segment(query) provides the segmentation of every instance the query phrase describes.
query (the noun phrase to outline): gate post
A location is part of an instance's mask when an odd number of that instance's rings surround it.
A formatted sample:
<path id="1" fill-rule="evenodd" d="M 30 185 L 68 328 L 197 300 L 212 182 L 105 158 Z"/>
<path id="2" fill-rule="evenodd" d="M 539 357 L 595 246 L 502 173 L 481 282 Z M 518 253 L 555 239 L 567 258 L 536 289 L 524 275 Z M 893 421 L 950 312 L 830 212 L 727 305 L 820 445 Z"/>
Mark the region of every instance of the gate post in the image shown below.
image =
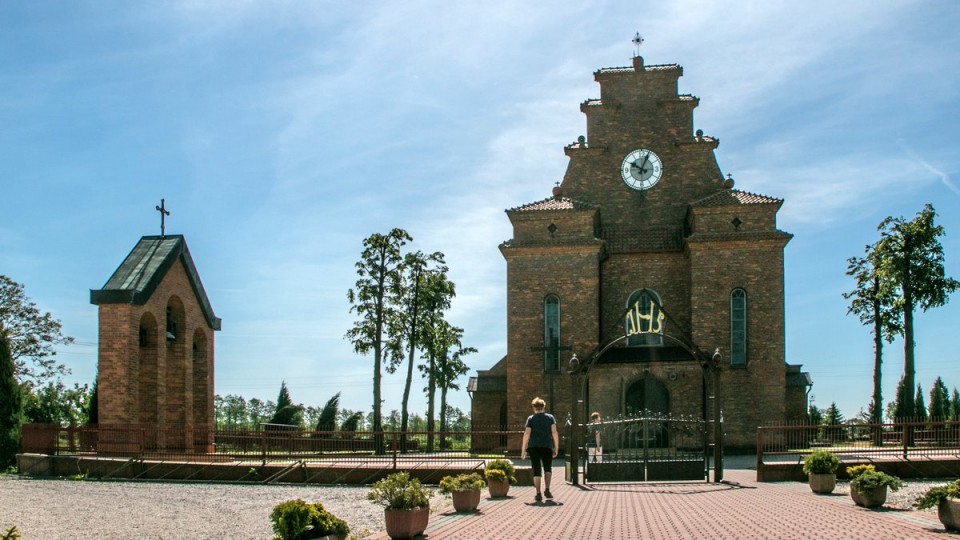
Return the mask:
<path id="1" fill-rule="evenodd" d="M 718 347 L 712 355 L 713 367 L 714 418 L 714 483 L 720 482 L 723 478 L 722 436 L 722 423 L 720 393 L 720 367 L 722 356 Z"/>
<path id="2" fill-rule="evenodd" d="M 578 436 L 579 432 L 578 425 L 578 375 L 579 361 L 575 353 L 573 354 L 570 361 L 571 389 L 570 415 L 571 421 L 571 432 L 568 441 L 569 450 L 568 454 L 570 462 L 570 478 L 572 485 L 579 486 L 579 457 Z"/>

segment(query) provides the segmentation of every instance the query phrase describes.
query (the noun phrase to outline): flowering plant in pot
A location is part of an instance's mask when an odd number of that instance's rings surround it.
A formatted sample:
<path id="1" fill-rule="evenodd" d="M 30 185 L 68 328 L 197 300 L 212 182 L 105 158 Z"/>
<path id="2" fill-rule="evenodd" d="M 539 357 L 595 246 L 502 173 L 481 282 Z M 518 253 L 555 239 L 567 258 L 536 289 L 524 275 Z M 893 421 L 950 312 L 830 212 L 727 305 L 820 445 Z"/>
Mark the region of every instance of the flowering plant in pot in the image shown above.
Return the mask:
<path id="1" fill-rule="evenodd" d="M 840 465 L 839 458 L 831 452 L 822 449 L 813 451 L 804 458 L 803 472 L 809 475 L 809 484 L 813 492 L 820 494 L 829 494 L 834 490 L 836 482 L 836 472 Z"/>
<path id="2" fill-rule="evenodd" d="M 320 502 L 310 504 L 300 499 L 282 502 L 275 506 L 270 516 L 275 540 L 282 540 L 335 539 L 344 540 L 349 533 L 349 525 L 326 510 Z"/>
<path id="3" fill-rule="evenodd" d="M 938 517 L 942 524 L 949 530 L 960 531 L 960 478 L 946 485 L 931 488 L 915 500 L 914 506 L 920 510 L 937 507 Z"/>
<path id="4" fill-rule="evenodd" d="M 511 461 L 503 459 L 495 459 L 486 463 L 484 474 L 491 497 L 503 497 L 507 495 L 510 485 L 517 482 L 515 475 L 515 469 Z"/>
<path id="5" fill-rule="evenodd" d="M 855 476 L 851 481 L 851 492 L 857 492 L 859 500 L 854 499 L 857 504 L 868 508 L 881 507 L 886 500 L 888 490 L 897 491 L 903 486 L 902 480 L 896 476 L 890 475 L 881 471 L 871 470 L 865 470 Z"/>
<path id="6" fill-rule="evenodd" d="M 441 479 L 439 485 L 442 493 L 451 495 L 454 507 L 457 512 L 470 512 L 474 510 L 479 506 L 481 491 L 485 484 L 484 478 L 477 473 L 471 473 L 452 476 L 447 476 Z"/>
<path id="7" fill-rule="evenodd" d="M 846 472 L 851 481 L 857 477 L 860 474 L 867 471 L 875 471 L 875 466 L 871 464 L 860 464 L 862 465 L 851 466 L 846 468 Z M 850 486 L 850 493 L 851 497 L 856 504 L 862 506 L 862 501 L 857 490 Z"/>
<path id="8" fill-rule="evenodd" d="M 400 539 L 411 538 L 423 533 L 429 521 L 429 499 L 431 490 L 422 486 L 419 479 L 413 478 L 406 472 L 398 472 L 387 476 L 373 484 L 367 498 L 385 507 L 385 521 L 387 534 L 393 539 Z"/>

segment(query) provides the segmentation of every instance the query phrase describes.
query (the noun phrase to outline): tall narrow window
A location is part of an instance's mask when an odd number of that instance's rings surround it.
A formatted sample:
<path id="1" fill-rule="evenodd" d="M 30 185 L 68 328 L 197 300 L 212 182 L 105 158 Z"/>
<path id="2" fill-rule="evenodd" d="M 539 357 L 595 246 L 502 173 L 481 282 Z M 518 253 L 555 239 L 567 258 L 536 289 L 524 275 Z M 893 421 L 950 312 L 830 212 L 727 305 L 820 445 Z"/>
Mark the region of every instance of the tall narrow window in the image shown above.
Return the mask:
<path id="1" fill-rule="evenodd" d="M 548 295 L 544 301 L 544 370 L 550 372 L 555 372 L 560 370 L 560 303 L 559 298 L 555 295 Z"/>
<path id="2" fill-rule="evenodd" d="M 738 366 L 743 366 L 747 365 L 746 346 L 747 295 L 744 289 L 738 288 L 731 292 L 731 361 L 731 365 Z"/>
<path id="3" fill-rule="evenodd" d="M 662 346 L 662 338 L 664 317 L 658 306 L 661 305 L 660 299 L 656 292 L 646 289 L 642 289 L 632 293 L 627 302 L 627 308 L 624 320 L 624 327 L 628 346 Z"/>

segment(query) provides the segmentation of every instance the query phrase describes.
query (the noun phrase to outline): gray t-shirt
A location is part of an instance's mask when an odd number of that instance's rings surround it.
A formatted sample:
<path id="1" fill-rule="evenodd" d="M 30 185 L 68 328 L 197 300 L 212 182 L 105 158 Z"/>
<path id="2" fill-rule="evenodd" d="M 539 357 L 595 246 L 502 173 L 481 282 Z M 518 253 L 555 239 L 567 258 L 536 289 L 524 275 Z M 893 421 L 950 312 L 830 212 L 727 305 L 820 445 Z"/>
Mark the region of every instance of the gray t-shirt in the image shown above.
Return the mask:
<path id="1" fill-rule="evenodd" d="M 553 449 L 553 439 L 551 426 L 557 424 L 553 415 L 543 412 L 539 412 L 529 416 L 524 426 L 531 428 L 531 432 L 527 447 L 527 449 L 534 448 L 544 448 Z"/>

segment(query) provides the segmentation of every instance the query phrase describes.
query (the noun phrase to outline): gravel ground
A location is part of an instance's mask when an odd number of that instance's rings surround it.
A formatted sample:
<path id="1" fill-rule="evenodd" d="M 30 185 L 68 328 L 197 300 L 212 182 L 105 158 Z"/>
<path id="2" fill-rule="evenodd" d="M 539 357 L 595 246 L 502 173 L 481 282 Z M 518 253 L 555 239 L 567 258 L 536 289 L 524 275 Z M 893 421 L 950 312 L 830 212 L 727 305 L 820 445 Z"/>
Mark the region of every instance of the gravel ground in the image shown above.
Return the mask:
<path id="1" fill-rule="evenodd" d="M 25 540 L 108 539 L 154 539 L 177 538 L 218 539 L 227 538 L 264 540 L 272 537 L 270 513 L 275 505 L 283 501 L 300 498 L 308 502 L 321 502 L 326 509 L 350 525 L 350 539 L 361 538 L 383 530 L 383 508 L 366 499 L 369 486 L 252 485 L 132 482 L 84 480 L 40 479 L 10 475 L 0 475 L 0 533 L 15 525 Z M 432 512 L 442 512 L 450 503 L 448 498 L 436 493 L 431 501 Z"/>
<path id="2" fill-rule="evenodd" d="M 327 509 L 350 525 L 352 540 L 383 530 L 382 508 L 367 500 L 368 486 L 348 486 L 256 485 L 80 481 L 0 475 L 0 533 L 15 524 L 25 540 L 99 539 L 230 538 L 264 540 L 272 537 L 269 515 L 274 506 L 282 501 L 299 498 L 309 502 L 321 502 Z M 909 480 L 899 492 L 889 492 L 886 507 L 908 509 L 914 500 L 931 486 L 947 483 L 942 480 Z M 430 505 L 434 513 L 444 512 L 450 503 L 448 498 L 435 493 Z M 835 492 L 849 494 L 849 482 L 838 482 Z"/>

